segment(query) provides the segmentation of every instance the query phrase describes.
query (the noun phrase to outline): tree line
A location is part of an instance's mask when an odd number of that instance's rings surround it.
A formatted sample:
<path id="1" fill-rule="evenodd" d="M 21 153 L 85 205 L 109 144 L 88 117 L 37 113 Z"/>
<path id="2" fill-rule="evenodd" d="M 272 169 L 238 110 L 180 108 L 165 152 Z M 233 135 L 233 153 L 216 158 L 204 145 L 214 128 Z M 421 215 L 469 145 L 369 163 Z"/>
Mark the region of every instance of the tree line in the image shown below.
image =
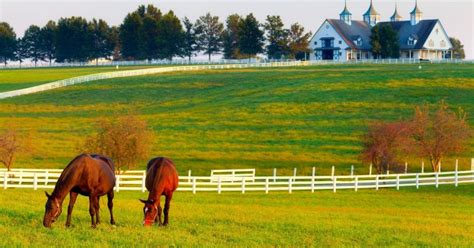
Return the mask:
<path id="1" fill-rule="evenodd" d="M 185 57 L 190 59 L 200 53 L 208 55 L 210 60 L 212 55 L 223 53 L 224 59 L 237 59 L 252 58 L 259 54 L 264 54 L 271 59 L 292 58 L 303 59 L 310 50 L 309 46 L 310 32 L 306 32 L 300 24 L 295 23 L 286 29 L 280 16 L 267 16 L 265 22 L 261 23 L 251 13 L 245 16 L 235 14 L 228 16 L 224 23 L 209 13 L 193 21 L 186 17 L 181 20 L 171 11 L 163 13 L 156 7 L 152 5 L 141 5 L 134 11 L 127 14 L 120 26 L 111 26 L 104 20 L 93 19 L 89 21 L 81 17 L 60 18 L 57 22 L 52 20 L 42 27 L 31 25 L 25 32 L 24 37 L 18 38 L 12 27 L 6 22 L 0 22 L 0 62 L 5 64 L 9 61 L 17 61 L 21 63 L 29 58 L 35 64 L 41 61 L 55 62 L 83 62 L 102 59 L 121 60 L 141 60 L 164 59 L 171 60 L 175 57 Z"/>

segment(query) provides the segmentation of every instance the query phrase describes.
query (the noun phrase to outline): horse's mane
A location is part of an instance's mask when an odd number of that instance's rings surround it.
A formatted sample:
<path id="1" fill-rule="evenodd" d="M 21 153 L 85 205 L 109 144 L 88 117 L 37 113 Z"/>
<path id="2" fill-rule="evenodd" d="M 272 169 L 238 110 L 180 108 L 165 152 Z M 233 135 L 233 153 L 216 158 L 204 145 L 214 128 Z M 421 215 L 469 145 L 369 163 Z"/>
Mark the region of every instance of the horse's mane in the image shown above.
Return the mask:
<path id="1" fill-rule="evenodd" d="M 76 166 L 78 165 L 77 160 L 85 156 L 87 154 L 81 154 L 77 156 L 64 168 L 64 169 L 57 181 L 53 194 L 56 193 L 61 192 L 64 187 L 66 186 L 65 181 L 66 183 L 71 176 L 72 176 Z"/>

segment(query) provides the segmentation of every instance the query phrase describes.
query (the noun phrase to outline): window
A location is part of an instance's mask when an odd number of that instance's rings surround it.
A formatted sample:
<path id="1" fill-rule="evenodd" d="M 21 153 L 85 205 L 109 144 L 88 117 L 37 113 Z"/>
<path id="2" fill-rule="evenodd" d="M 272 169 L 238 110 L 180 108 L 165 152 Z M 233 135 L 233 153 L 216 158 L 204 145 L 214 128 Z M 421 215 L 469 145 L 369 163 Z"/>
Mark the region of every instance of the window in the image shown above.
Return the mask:
<path id="1" fill-rule="evenodd" d="M 339 44 L 342 44 L 342 42 L 343 41 L 339 40 Z"/>
<path id="2" fill-rule="evenodd" d="M 446 41 L 444 40 L 443 39 L 440 43 L 441 48 L 442 47 L 446 47 Z"/>
<path id="3" fill-rule="evenodd" d="M 353 40 L 354 44 L 357 46 L 362 46 L 362 39 L 363 38 L 359 37 L 355 40 Z"/>
<path id="4" fill-rule="evenodd" d="M 410 45 L 414 45 L 418 42 L 417 41 L 413 36 L 410 36 L 408 39 L 408 40 L 407 44 Z"/>
<path id="5" fill-rule="evenodd" d="M 316 41 L 315 40 L 314 45 L 317 45 L 319 43 Z"/>
<path id="6" fill-rule="evenodd" d="M 434 47 L 434 41 L 433 40 L 429 40 L 429 45 L 430 47 Z"/>

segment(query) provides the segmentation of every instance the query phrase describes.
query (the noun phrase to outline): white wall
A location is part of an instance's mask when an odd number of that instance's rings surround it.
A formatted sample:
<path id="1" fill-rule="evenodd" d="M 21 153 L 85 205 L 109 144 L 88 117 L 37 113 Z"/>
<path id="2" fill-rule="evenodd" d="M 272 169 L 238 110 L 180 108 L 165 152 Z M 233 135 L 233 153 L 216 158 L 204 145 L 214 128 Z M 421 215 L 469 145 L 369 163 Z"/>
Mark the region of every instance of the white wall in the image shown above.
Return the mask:
<path id="1" fill-rule="evenodd" d="M 315 60 L 317 59 L 315 55 L 316 52 L 315 49 L 322 46 L 321 38 L 333 37 L 334 39 L 334 47 L 339 48 L 340 48 L 341 55 L 339 56 L 338 60 L 346 60 L 346 51 L 345 49 L 349 47 L 342 38 L 333 27 L 328 23 L 330 22 L 325 21 L 320 27 L 315 34 L 311 40 L 310 45 L 310 46 L 313 50 L 310 55 L 310 60 Z M 317 45 L 313 44 L 317 41 Z M 341 44 L 338 43 L 341 42 Z"/>
<path id="2" fill-rule="evenodd" d="M 447 35 L 440 22 L 438 21 L 431 33 L 428 37 L 423 47 L 430 50 L 448 50 L 452 48 L 452 46 Z M 445 46 L 440 45 L 444 40 Z"/>

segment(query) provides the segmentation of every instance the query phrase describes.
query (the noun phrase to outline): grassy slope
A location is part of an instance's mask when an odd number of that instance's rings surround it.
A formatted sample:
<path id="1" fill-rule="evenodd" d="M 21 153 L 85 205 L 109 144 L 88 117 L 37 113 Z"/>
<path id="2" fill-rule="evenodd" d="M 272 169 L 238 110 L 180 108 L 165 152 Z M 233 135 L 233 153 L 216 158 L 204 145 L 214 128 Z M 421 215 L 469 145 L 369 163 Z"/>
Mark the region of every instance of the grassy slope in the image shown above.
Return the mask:
<path id="1" fill-rule="evenodd" d="M 261 173 L 268 174 L 273 167 L 281 168 L 280 172 L 289 174 L 292 167 L 299 167 L 301 173 L 310 173 L 310 166 L 317 166 L 319 173 L 327 173 L 331 165 L 342 166 L 337 170 L 347 174 L 350 164 L 356 164 L 358 173 L 366 173 L 367 167 L 359 163 L 360 139 L 369 121 L 377 119 L 390 120 L 409 117 L 415 105 L 426 103 L 435 103 L 443 99 L 453 106 L 464 108 L 471 117 L 474 112 L 474 65 L 433 65 L 425 64 L 420 71 L 417 65 L 376 65 L 320 66 L 291 68 L 231 70 L 177 73 L 99 81 L 21 97 L 0 101 L 0 128 L 8 123 L 14 123 L 21 128 L 36 131 L 35 152 L 33 158 L 19 158 L 16 167 L 63 167 L 76 154 L 75 147 L 84 137 L 92 132 L 92 123 L 100 117 L 131 110 L 140 114 L 150 122 L 157 134 L 153 154 L 168 156 L 175 160 L 181 173 L 189 169 L 199 174 L 208 174 L 209 169 L 247 167 L 258 168 Z M 474 154 L 473 145 L 461 161 L 461 169 L 469 168 L 469 157 Z M 453 159 L 444 162 L 444 168 L 452 167 Z"/>
<path id="2" fill-rule="evenodd" d="M 43 206 L 45 199 L 43 191 L 7 189 L 0 193 L 0 247 L 25 246 L 94 246 L 109 247 L 122 246 L 126 247 L 145 246 L 220 246 L 261 247 L 290 246 L 294 247 L 311 246 L 333 246 L 337 247 L 350 246 L 379 246 L 404 247 L 408 246 L 455 247 L 474 247 L 474 211 L 472 207 L 474 203 L 474 188 L 470 185 L 465 185 L 455 189 L 450 186 L 443 186 L 437 190 L 433 188 L 422 188 L 418 191 L 411 189 L 354 192 L 350 191 L 307 193 L 273 193 L 266 195 L 260 193 L 244 194 L 232 193 L 220 195 L 212 193 L 192 194 L 179 192 L 175 194 L 170 213 L 170 226 L 166 228 L 153 227 L 145 230 L 141 225 L 143 217 L 142 205 L 137 198 L 146 198 L 146 193 L 128 192 L 121 192 L 116 195 L 115 206 L 115 215 L 117 222 L 117 228 L 112 228 L 107 222 L 109 217 L 104 198 L 102 201 L 101 217 L 103 222 L 96 230 L 91 229 L 88 211 L 88 200 L 84 197 L 79 197 L 73 213 L 73 227 L 67 231 L 64 227 L 68 199 L 64 202 L 63 213 L 51 231 L 42 227 Z"/>
<path id="3" fill-rule="evenodd" d="M 20 69 L 0 69 L 0 92 L 2 92 L 30 87 L 45 83 L 48 83 L 54 81 L 73 77 L 111 71 L 116 71 L 116 67 L 108 66 L 106 67 L 75 67 L 53 68 L 42 68 Z M 119 70 L 125 70 L 145 68 L 149 66 L 124 66 L 119 68 Z"/>

